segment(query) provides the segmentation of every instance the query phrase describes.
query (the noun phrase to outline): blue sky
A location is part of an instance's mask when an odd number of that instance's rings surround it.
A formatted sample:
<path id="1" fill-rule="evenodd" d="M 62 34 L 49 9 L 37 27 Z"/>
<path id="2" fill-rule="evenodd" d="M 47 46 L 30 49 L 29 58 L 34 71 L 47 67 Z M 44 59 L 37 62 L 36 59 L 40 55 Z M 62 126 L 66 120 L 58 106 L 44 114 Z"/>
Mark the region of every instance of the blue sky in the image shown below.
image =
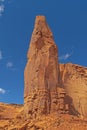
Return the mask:
<path id="1" fill-rule="evenodd" d="M 48 23 L 54 35 L 54 37 L 55 41 L 58 46 L 59 54 L 59 59 L 60 63 L 65 63 L 70 62 L 82 65 L 83 66 L 87 66 L 87 0 L 37 0 L 39 1 L 33 0 L 0 0 L 0 102 L 13 103 L 23 103 L 24 78 L 24 69 L 26 62 L 26 56 L 34 24 L 35 16 L 38 15 L 45 15 Z"/>

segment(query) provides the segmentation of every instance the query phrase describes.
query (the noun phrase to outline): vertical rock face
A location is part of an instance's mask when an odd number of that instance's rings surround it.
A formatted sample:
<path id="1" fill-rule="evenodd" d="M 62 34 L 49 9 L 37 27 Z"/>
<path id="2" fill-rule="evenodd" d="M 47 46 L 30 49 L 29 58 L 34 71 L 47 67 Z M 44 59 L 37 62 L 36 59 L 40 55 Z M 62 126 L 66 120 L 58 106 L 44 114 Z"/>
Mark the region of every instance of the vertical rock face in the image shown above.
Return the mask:
<path id="1" fill-rule="evenodd" d="M 60 67 L 60 73 L 64 87 L 67 93 L 72 98 L 73 104 L 77 112 L 82 115 L 87 117 L 87 68 L 85 68 L 81 66 L 69 63 L 67 64 L 61 64 Z"/>
<path id="2" fill-rule="evenodd" d="M 51 112 L 56 112 L 58 109 L 58 97 L 57 88 L 59 84 L 59 70 L 58 59 L 58 55 L 57 48 L 53 39 L 53 36 L 51 31 L 49 27 L 46 22 L 46 20 L 44 16 L 37 16 L 36 18 L 35 25 L 31 40 L 30 45 L 27 56 L 28 59 L 24 74 L 25 81 L 24 100 L 24 109 L 26 116 L 30 117 L 28 116 L 36 117 L 37 115 L 48 114 Z"/>

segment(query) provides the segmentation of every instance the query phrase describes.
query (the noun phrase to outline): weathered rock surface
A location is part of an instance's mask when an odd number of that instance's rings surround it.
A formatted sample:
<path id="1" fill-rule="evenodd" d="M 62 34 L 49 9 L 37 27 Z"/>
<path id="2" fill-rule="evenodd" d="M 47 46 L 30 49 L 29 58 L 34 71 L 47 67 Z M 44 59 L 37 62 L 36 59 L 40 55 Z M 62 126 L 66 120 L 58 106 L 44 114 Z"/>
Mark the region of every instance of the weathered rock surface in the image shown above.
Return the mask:
<path id="1" fill-rule="evenodd" d="M 86 118 L 82 119 L 81 119 L 77 117 L 66 114 L 66 115 L 64 114 L 56 116 L 56 114 L 54 114 L 54 113 L 47 116 L 43 116 L 40 118 L 35 120 L 35 119 L 30 120 L 32 119 L 25 120 L 23 114 L 23 105 L 19 105 L 7 104 L 0 103 L 0 130 L 68 130 L 72 129 L 73 130 L 86 130 L 87 128 L 87 120 Z"/>
<path id="2" fill-rule="evenodd" d="M 23 105 L 11 104 L 0 103 L 0 130 L 12 130 L 10 129 L 16 125 L 18 125 L 18 120 L 21 124 L 21 119 L 23 115 L 22 111 L 23 113 Z"/>
<path id="3" fill-rule="evenodd" d="M 36 18 L 35 25 L 31 40 L 30 45 L 30 46 L 27 57 L 28 57 L 27 65 L 26 66 L 24 75 L 25 81 L 24 101 L 24 109 L 27 116 L 31 115 L 35 117 L 36 115 L 49 114 L 50 112 L 54 112 L 58 111 L 58 97 L 57 88 L 59 85 L 59 74 L 58 57 L 58 53 L 56 45 L 54 41 L 52 33 L 47 24 L 44 16 L 37 16 Z"/>
<path id="4" fill-rule="evenodd" d="M 87 116 L 87 68 L 77 65 L 69 63 L 67 64 L 61 64 L 60 67 L 61 76 L 63 84 L 64 87 L 67 93 L 72 99 L 72 101 L 76 110 L 78 113 L 79 114 L 84 115 L 82 116 Z"/>
<path id="5" fill-rule="evenodd" d="M 12 119 L 17 117 L 19 113 L 23 110 L 23 105 L 11 104 L 0 103 L 0 119 Z"/>

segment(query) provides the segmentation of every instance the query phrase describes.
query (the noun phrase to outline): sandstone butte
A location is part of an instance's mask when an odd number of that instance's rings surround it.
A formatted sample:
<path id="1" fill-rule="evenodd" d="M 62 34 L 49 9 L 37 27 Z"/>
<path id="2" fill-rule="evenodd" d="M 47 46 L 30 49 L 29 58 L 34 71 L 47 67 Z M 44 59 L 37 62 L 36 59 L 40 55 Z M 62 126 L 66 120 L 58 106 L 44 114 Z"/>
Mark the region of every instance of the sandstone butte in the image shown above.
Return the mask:
<path id="1" fill-rule="evenodd" d="M 27 55 L 27 62 L 24 73 L 24 80 L 25 84 L 24 89 L 24 105 L 10 104 L 8 104 L 0 103 L 0 130 L 86 130 L 87 128 L 87 110 L 86 112 L 87 104 L 87 68 L 77 65 L 71 63 L 63 64 L 59 64 L 58 59 L 58 49 L 54 41 L 52 32 L 51 31 L 48 25 L 47 25 L 45 16 L 37 16 L 35 22 L 34 30 L 31 38 L 30 45 Z"/>

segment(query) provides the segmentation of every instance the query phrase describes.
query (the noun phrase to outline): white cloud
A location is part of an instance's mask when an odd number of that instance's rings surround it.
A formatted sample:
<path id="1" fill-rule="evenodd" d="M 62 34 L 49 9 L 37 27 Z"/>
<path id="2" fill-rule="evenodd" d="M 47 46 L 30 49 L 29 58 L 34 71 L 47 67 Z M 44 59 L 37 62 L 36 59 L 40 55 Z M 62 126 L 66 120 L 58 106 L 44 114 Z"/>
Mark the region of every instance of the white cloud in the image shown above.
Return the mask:
<path id="1" fill-rule="evenodd" d="M 0 89 L 0 94 L 5 94 L 6 92 L 7 91 L 1 88 Z"/>
<path id="2" fill-rule="evenodd" d="M 5 8 L 4 4 L 5 0 L 0 0 L 0 16 L 2 16 L 3 12 L 4 12 Z"/>
<path id="3" fill-rule="evenodd" d="M 2 60 L 3 59 L 2 52 L 0 49 L 0 60 Z"/>
<path id="4" fill-rule="evenodd" d="M 6 0 L 0 0 L 0 2 L 4 2 Z"/>
<path id="5" fill-rule="evenodd" d="M 6 0 L 0 0 L 0 18 L 2 16 L 5 10 L 5 2 Z M 7 1 L 8 4 L 12 2 L 12 0 L 7 0 Z"/>
<path id="6" fill-rule="evenodd" d="M 3 13 L 5 8 L 4 5 L 0 5 L 0 15 L 1 17 Z"/>
<path id="7" fill-rule="evenodd" d="M 67 53 L 66 54 L 59 57 L 59 60 L 67 60 L 70 56 L 71 58 L 72 52 L 71 54 Z"/>
<path id="8" fill-rule="evenodd" d="M 4 5 L 2 5 L 4 4 L 0 5 L 0 15 L 1 17 L 4 11 Z"/>
<path id="9" fill-rule="evenodd" d="M 13 67 L 13 63 L 11 62 L 9 62 L 6 64 L 7 68 L 12 68 Z"/>

